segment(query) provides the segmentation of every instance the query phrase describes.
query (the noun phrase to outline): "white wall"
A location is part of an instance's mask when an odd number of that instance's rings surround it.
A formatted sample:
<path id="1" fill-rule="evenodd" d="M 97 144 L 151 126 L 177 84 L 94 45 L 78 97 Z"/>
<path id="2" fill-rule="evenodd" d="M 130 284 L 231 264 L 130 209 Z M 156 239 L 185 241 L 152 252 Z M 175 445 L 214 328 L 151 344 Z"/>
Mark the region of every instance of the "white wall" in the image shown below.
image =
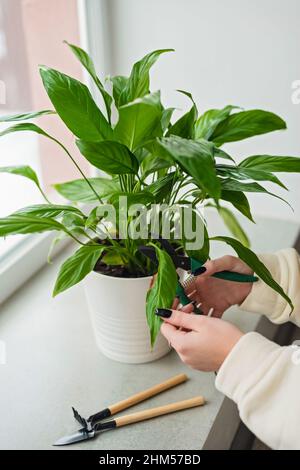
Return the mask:
<path id="1" fill-rule="evenodd" d="M 110 63 L 106 64 L 105 72 L 129 74 L 131 63 L 153 49 L 173 47 L 177 52 L 161 57 L 153 69 L 152 78 L 152 89 L 162 89 L 164 102 L 185 109 L 189 106 L 187 99 L 176 94 L 173 90 L 184 89 L 192 92 L 200 110 L 232 104 L 248 108 L 260 108 L 275 111 L 287 121 L 288 130 L 247 140 L 226 146 L 234 156 L 245 156 L 261 153 L 300 156 L 300 105 L 293 105 L 291 101 L 291 83 L 300 77 L 300 0 L 108 0 L 106 4 L 108 37 L 105 46 L 110 48 Z M 300 176 L 287 175 L 283 178 L 290 188 L 287 198 L 294 207 L 295 213 L 282 203 L 270 197 L 257 195 L 251 197 L 254 213 L 271 214 L 276 217 L 289 218 L 300 220 Z"/>

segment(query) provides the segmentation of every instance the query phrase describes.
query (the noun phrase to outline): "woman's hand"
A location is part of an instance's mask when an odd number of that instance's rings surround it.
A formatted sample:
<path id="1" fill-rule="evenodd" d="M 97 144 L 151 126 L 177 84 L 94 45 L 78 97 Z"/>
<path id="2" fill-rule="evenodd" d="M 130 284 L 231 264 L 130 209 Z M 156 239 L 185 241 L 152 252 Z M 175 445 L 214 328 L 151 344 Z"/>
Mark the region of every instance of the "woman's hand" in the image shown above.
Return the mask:
<path id="1" fill-rule="evenodd" d="M 253 274 L 253 271 L 242 261 L 238 258 L 233 256 L 224 256 L 218 259 L 207 261 L 204 265 L 206 271 L 202 274 L 196 277 L 195 281 L 190 285 L 186 291 L 189 296 L 190 300 L 194 300 L 201 304 L 200 308 L 206 316 L 212 308 L 213 310 L 212 316 L 217 317 L 221 317 L 226 310 L 233 305 L 241 304 L 249 294 L 252 287 L 252 283 L 243 283 L 224 280 L 212 277 L 214 273 L 225 270 L 246 274 Z"/>
<path id="2" fill-rule="evenodd" d="M 157 309 L 156 314 L 165 320 L 161 327 L 162 333 L 177 352 L 183 362 L 194 369 L 205 371 L 217 371 L 221 366 L 227 356 L 243 334 L 239 329 L 232 324 L 221 319 L 198 315 L 191 314 L 180 311 L 165 309 Z"/>

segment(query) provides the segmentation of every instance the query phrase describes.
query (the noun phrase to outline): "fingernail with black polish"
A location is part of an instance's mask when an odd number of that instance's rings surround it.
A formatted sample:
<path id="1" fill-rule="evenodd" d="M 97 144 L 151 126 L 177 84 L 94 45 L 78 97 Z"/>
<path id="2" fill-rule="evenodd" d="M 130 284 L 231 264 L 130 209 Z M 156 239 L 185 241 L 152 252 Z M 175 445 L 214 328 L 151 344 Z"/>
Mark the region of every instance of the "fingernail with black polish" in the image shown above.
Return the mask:
<path id="1" fill-rule="evenodd" d="M 205 273 L 207 269 L 204 267 L 199 267 L 194 273 L 195 276 L 197 276 L 204 273 L 204 271 Z"/>
<path id="2" fill-rule="evenodd" d="M 172 310 L 171 309 L 161 308 L 156 308 L 155 313 L 156 315 L 161 317 L 164 318 L 169 318 L 171 316 L 172 312 Z"/>

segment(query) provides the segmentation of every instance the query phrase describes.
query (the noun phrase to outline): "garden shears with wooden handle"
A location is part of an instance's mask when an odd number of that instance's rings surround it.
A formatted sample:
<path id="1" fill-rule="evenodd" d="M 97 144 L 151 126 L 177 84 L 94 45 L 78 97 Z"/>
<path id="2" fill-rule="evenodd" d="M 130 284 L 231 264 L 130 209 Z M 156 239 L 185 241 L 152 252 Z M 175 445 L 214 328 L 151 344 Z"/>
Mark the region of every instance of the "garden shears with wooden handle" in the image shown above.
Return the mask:
<path id="1" fill-rule="evenodd" d="M 103 420 L 115 414 L 143 401 L 184 382 L 189 378 L 184 374 L 180 374 L 167 380 L 148 389 L 138 393 L 104 409 L 86 419 L 84 418 L 73 408 L 74 417 L 79 422 L 82 427 L 76 433 L 63 437 L 54 443 L 55 446 L 60 446 L 67 445 L 93 438 L 99 433 L 103 431 L 110 430 L 149 419 L 178 411 L 200 406 L 205 404 L 205 399 L 201 396 L 194 397 L 189 399 L 141 411 L 135 413 L 104 421 Z"/>

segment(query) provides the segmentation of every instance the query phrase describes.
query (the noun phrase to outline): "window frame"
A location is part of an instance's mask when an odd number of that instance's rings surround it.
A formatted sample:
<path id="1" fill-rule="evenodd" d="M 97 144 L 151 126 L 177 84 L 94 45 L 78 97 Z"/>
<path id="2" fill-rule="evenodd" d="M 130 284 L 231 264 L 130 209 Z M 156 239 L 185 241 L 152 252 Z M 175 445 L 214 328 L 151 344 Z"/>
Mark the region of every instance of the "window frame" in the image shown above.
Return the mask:
<path id="1" fill-rule="evenodd" d="M 47 263 L 47 256 L 51 243 L 56 235 L 55 231 L 50 233 L 34 234 L 26 235 L 15 245 L 9 249 L 0 258 L 0 306 L 7 299 Z M 106 4 L 105 0 L 77 0 L 77 4 L 80 38 L 81 46 L 87 50 L 95 59 L 96 68 L 99 70 L 107 70 L 107 65 L 108 49 L 105 47 L 104 38 L 106 36 L 105 27 Z M 70 239 L 64 239 L 53 250 L 52 259 L 73 241 Z M 90 87 L 94 95 L 95 92 L 94 86 L 87 73 L 84 71 L 83 79 Z"/>

